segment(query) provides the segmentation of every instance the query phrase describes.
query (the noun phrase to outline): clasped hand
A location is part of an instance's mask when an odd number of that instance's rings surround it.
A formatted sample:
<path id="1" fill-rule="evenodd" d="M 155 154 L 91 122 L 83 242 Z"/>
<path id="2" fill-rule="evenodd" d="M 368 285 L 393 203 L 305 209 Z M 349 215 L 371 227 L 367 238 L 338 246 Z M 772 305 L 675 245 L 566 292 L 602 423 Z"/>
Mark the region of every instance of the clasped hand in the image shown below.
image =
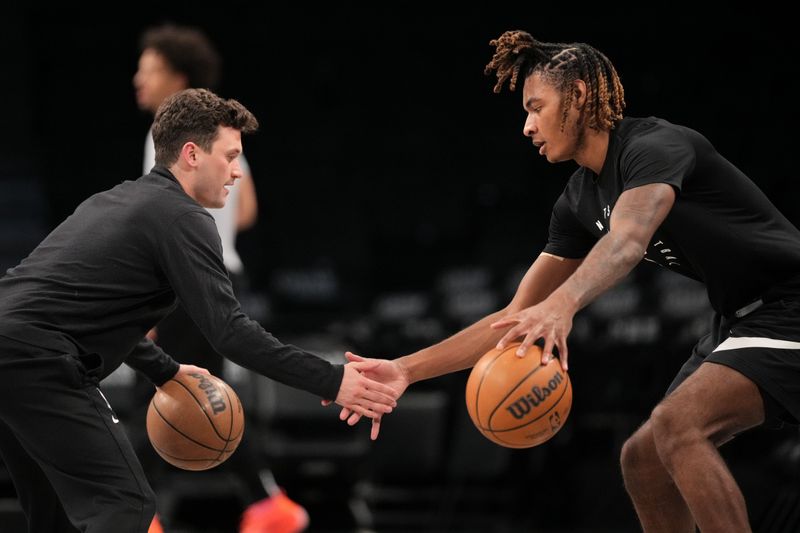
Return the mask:
<path id="1" fill-rule="evenodd" d="M 402 367 L 393 360 L 363 358 L 348 351 L 346 356 L 349 362 L 345 366 L 345 375 L 336 403 L 343 407 L 338 417 L 350 425 L 355 425 L 364 415 L 372 420 L 371 440 L 378 439 L 382 415 L 390 413 L 396 402 L 411 382 Z M 522 357 L 539 338 L 544 338 L 542 364 L 548 363 L 553 356 L 554 347 L 558 348 L 562 368 L 566 371 L 568 353 L 566 339 L 572 327 L 572 320 L 576 311 L 565 299 L 552 296 L 539 304 L 507 316 L 491 324 L 492 329 L 510 328 L 496 346 L 501 349 L 511 342 L 525 336 L 516 354 Z M 322 400 L 322 406 L 331 405 L 331 400 Z"/>
<path id="2" fill-rule="evenodd" d="M 364 416 L 372 419 L 371 440 L 377 439 L 380 430 L 381 416 L 390 413 L 396 405 L 396 401 L 403 393 L 408 386 L 409 380 L 399 365 L 392 360 L 364 358 L 350 352 L 346 352 L 346 356 L 349 362 L 345 366 L 345 375 L 336 402 L 343 407 L 339 416 L 341 420 L 346 421 L 350 426 L 354 425 Z M 331 405 L 331 400 L 322 400 L 322 406 Z M 346 383 L 347 379 L 356 384 L 354 387 Z M 354 388 L 360 394 L 353 394 L 349 391 Z"/>

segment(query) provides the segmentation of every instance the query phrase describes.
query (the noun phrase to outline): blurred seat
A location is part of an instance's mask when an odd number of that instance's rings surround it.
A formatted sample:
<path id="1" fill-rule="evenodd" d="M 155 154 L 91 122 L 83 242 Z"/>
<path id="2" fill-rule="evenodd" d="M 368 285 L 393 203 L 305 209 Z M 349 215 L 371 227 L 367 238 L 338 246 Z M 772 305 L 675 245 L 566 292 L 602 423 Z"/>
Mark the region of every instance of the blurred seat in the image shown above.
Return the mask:
<path id="1" fill-rule="evenodd" d="M 488 267 L 480 265 L 454 266 L 443 271 L 438 277 L 436 283 L 436 291 L 439 299 L 441 315 L 447 322 L 451 329 L 460 330 L 487 315 L 497 310 L 501 304 L 499 295 L 493 287 L 493 275 Z"/>
<path id="2" fill-rule="evenodd" d="M 446 469 L 445 438 L 449 428 L 447 393 L 439 391 L 409 391 L 404 394 L 393 413 L 384 418 L 379 439 L 373 443 L 363 464 L 361 480 L 354 489 L 357 501 L 359 521 L 362 526 L 379 531 L 424 531 L 435 517 L 442 495 L 442 484 L 443 474 Z"/>
<path id="3" fill-rule="evenodd" d="M 519 451 L 500 446 L 485 438 L 474 425 L 463 402 L 458 401 L 451 409 L 452 427 L 445 456 L 444 485 L 435 519 L 437 528 L 442 531 L 495 531 L 503 529 L 504 524 L 511 525 L 520 496 L 517 492 L 517 477 L 511 475 L 512 455 Z"/>
<path id="4" fill-rule="evenodd" d="M 252 418 L 259 427 L 258 446 L 260 451 L 265 454 L 281 482 L 290 478 L 313 479 L 337 478 L 350 479 L 354 477 L 353 468 L 367 453 L 369 446 L 367 422 L 353 428 L 339 420 L 339 406 L 322 407 L 319 398 L 307 392 L 296 389 L 257 374 L 250 374 L 254 413 Z M 344 353 L 346 349 L 336 338 L 323 335 L 307 335 L 300 337 L 284 337 L 282 341 L 299 346 L 335 363 L 344 363 Z"/>
<path id="5" fill-rule="evenodd" d="M 2 181 L 3 194 L 0 198 L 0 210 L 3 222 L 0 226 L 0 273 L 4 273 L 9 268 L 13 267 L 32 251 L 37 244 L 44 238 L 47 232 L 47 207 L 42 187 L 40 181 L 32 176 L 23 175 L 17 176 L 4 173 Z"/>
<path id="6" fill-rule="evenodd" d="M 17 498 L 16 491 L 7 469 L 0 457 L 0 532 L 5 533 L 27 533 L 27 523 L 21 507 Z"/>

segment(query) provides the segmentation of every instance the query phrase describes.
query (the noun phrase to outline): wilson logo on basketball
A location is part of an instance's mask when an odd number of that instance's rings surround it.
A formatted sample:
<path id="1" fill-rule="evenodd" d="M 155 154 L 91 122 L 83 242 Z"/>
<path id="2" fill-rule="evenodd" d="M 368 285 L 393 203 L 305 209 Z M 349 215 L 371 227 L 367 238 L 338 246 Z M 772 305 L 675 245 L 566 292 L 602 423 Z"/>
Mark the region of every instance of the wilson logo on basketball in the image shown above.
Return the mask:
<path id="1" fill-rule="evenodd" d="M 548 382 L 545 387 L 533 386 L 530 393 L 521 396 L 505 408 L 515 419 L 521 420 L 530 413 L 533 408 L 538 406 L 543 401 L 557 390 L 564 380 L 561 372 L 557 372 Z"/>
<path id="2" fill-rule="evenodd" d="M 199 380 L 198 386 L 206 395 L 215 415 L 225 411 L 226 407 L 226 404 L 219 391 L 212 382 L 212 381 L 208 379 L 202 374 L 193 373 L 189 376 Z"/>

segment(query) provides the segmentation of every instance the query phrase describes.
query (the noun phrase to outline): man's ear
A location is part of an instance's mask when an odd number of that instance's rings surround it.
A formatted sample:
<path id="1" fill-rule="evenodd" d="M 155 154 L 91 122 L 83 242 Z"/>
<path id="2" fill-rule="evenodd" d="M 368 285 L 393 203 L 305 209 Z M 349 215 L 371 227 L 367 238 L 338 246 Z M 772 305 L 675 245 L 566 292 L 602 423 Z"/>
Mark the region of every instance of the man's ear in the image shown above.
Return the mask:
<path id="1" fill-rule="evenodd" d="M 587 95 L 587 89 L 586 84 L 582 79 L 577 79 L 574 82 L 573 90 L 574 88 L 574 97 L 573 102 L 575 106 L 579 109 L 583 109 L 586 103 Z"/>
<path id="2" fill-rule="evenodd" d="M 195 167 L 198 162 L 198 155 L 199 147 L 195 143 L 191 142 L 186 142 L 183 146 L 180 153 L 180 159 L 186 164 L 191 167 Z"/>

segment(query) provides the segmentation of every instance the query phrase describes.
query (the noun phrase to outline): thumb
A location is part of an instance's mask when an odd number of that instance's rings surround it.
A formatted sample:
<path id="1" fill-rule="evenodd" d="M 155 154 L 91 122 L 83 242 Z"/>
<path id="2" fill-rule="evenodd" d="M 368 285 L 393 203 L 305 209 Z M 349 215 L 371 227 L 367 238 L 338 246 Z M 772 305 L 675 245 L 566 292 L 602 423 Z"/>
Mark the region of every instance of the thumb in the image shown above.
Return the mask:
<path id="1" fill-rule="evenodd" d="M 353 362 L 352 365 L 357 371 L 361 372 L 368 371 L 372 370 L 376 368 L 381 364 L 381 360 L 366 361 L 362 359 L 361 361 Z"/>
<path id="2" fill-rule="evenodd" d="M 490 324 L 490 328 L 495 329 L 499 329 L 507 327 L 514 323 L 515 321 L 511 319 L 505 318 L 494 322 Z"/>
<path id="3" fill-rule="evenodd" d="M 345 354 L 347 359 L 352 362 L 358 362 L 366 360 L 362 357 L 349 351 L 348 350 Z"/>

